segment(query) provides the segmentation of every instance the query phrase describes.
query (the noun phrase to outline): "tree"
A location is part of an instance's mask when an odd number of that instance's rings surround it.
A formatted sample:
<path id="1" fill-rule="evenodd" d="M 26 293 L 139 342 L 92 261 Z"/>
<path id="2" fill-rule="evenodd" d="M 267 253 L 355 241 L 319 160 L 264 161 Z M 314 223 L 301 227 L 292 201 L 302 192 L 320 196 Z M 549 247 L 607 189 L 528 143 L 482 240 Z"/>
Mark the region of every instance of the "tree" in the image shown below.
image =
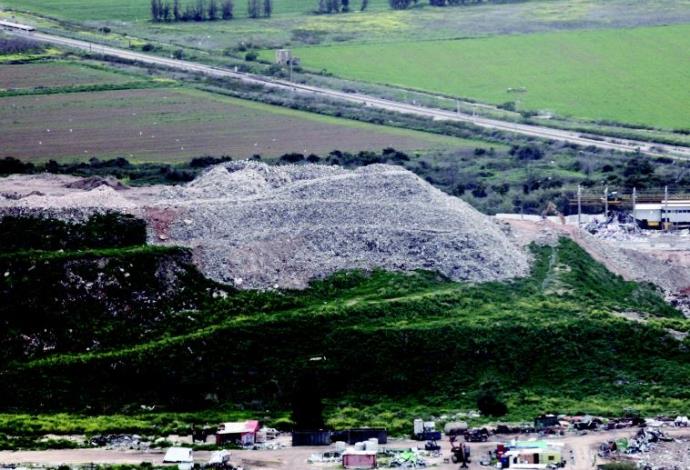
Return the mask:
<path id="1" fill-rule="evenodd" d="M 162 5 L 161 16 L 162 20 L 167 22 L 172 20 L 172 11 L 170 3 L 167 1 Z"/>
<path id="2" fill-rule="evenodd" d="M 181 13 L 179 0 L 174 0 L 173 5 L 173 15 L 174 21 L 180 21 L 182 18 L 182 13 Z"/>
<path id="3" fill-rule="evenodd" d="M 367 9 L 368 5 L 368 0 L 362 0 L 361 2 L 360 11 L 365 11 Z"/>
<path id="4" fill-rule="evenodd" d="M 322 429 L 324 425 L 322 396 L 320 382 L 318 375 L 315 371 L 306 371 L 301 373 L 295 384 L 292 396 L 292 419 L 296 431 L 310 431 Z"/>
<path id="5" fill-rule="evenodd" d="M 233 14 L 234 6 L 232 0 L 223 0 L 223 2 L 221 8 L 221 15 L 223 20 L 229 20 L 233 18 Z"/>
<path id="6" fill-rule="evenodd" d="M 341 0 L 341 11 L 344 12 L 348 12 L 350 11 L 350 7 L 349 6 L 350 0 Z"/>
<path id="7" fill-rule="evenodd" d="M 207 9 L 207 15 L 209 20 L 213 21 L 217 19 L 219 10 L 217 2 L 217 0 L 209 0 L 208 6 Z"/>
<path id="8" fill-rule="evenodd" d="M 197 21 L 204 21 L 206 13 L 205 8 L 204 0 L 197 0 L 196 5 L 194 16 L 194 20 Z"/>
<path id="9" fill-rule="evenodd" d="M 150 4 L 152 22 L 153 21 L 158 22 L 161 18 L 162 9 L 161 0 L 151 0 L 151 6 Z"/>
<path id="10" fill-rule="evenodd" d="M 248 2 L 247 13 L 249 18 L 255 18 L 253 19 L 259 18 L 260 14 L 259 0 L 248 0 Z"/>
<path id="11" fill-rule="evenodd" d="M 273 8 L 273 5 L 272 0 L 263 0 L 263 13 L 264 17 L 271 17 Z"/>
<path id="12" fill-rule="evenodd" d="M 499 390 L 498 384 L 492 381 L 481 384 L 481 389 L 478 395 L 477 402 L 478 408 L 482 415 L 487 416 L 492 416 L 496 417 L 503 416 L 508 413 L 507 405 L 498 398 Z"/>
<path id="13" fill-rule="evenodd" d="M 391 8 L 396 9 L 407 9 L 410 5 L 412 1 L 410 0 L 389 0 L 389 4 Z"/>

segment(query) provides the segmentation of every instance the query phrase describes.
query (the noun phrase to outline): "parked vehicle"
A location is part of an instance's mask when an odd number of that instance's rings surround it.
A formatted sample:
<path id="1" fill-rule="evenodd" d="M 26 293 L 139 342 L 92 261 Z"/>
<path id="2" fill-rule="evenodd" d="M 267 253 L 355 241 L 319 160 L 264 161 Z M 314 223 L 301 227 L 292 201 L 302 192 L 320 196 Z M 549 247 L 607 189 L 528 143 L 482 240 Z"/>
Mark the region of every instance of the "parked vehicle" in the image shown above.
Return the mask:
<path id="1" fill-rule="evenodd" d="M 486 442 L 489 437 L 489 433 L 487 429 L 483 428 L 479 429 L 476 428 L 467 430 L 464 434 L 465 442 Z"/>

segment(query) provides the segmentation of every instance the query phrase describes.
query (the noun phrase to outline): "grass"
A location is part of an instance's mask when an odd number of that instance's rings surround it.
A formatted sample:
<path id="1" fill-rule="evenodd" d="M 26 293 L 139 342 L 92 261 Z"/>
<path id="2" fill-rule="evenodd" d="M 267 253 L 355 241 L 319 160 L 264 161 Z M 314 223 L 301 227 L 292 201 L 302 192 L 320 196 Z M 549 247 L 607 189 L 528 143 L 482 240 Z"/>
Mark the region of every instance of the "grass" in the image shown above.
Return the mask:
<path id="1" fill-rule="evenodd" d="M 518 109 L 549 110 L 559 114 L 581 118 L 601 119 L 673 128 L 690 128 L 690 111 L 686 105 L 690 100 L 690 70 L 687 66 L 686 51 L 690 46 L 690 25 L 616 30 L 600 30 L 492 37 L 467 40 L 402 42 L 398 43 L 306 47 L 295 50 L 306 68 L 327 71 L 347 78 L 409 87 L 475 99 L 496 104 L 519 101 Z M 525 92 L 510 92 L 509 89 L 525 89 Z"/>
<path id="2" fill-rule="evenodd" d="M 243 415 L 270 416 L 269 422 L 285 421 L 293 382 L 311 366 L 306 359 L 319 354 L 329 358 L 318 371 L 329 422 L 334 426 L 386 424 L 393 433 L 405 433 L 413 416 L 473 410 L 477 393 L 488 380 L 496 383 L 510 410 L 504 420 L 524 420 L 546 411 L 615 415 L 632 406 L 646 413 L 687 413 L 688 367 L 687 339 L 683 344 L 669 338 L 664 328 L 685 329 L 688 321 L 664 302 L 654 287 L 623 281 L 587 256 L 574 242 L 562 240 L 557 247 L 534 248 L 535 264 L 531 276 L 516 281 L 473 285 L 450 282 L 430 273 L 345 272 L 315 283 L 306 291 L 259 292 L 251 291 L 232 292 L 225 300 L 208 303 L 197 312 L 186 312 L 185 329 L 164 318 L 146 319 L 146 327 L 114 322 L 107 334 L 119 337 L 122 329 L 139 342 L 80 351 L 49 353 L 44 357 L 16 361 L 3 370 L 2 393 L 9 408 L 42 413 L 35 432 L 98 432 L 99 428 L 161 432 L 195 423 L 219 421 L 239 408 L 221 403 L 247 404 Z M 10 413 L 0 416 L 0 429 L 26 434 L 27 418 Z M 644 324 L 619 318 L 615 313 L 629 310 L 643 313 L 651 320 Z M 92 336 L 90 324 L 69 324 L 72 339 Z M 106 418 L 82 419 L 79 414 L 87 405 L 91 413 L 115 413 L 110 425 Z M 159 411 L 142 416 L 139 405 L 156 403 Z M 23 334 L 15 324 L 12 335 Z M 153 427 L 156 418 L 166 422 Z"/>

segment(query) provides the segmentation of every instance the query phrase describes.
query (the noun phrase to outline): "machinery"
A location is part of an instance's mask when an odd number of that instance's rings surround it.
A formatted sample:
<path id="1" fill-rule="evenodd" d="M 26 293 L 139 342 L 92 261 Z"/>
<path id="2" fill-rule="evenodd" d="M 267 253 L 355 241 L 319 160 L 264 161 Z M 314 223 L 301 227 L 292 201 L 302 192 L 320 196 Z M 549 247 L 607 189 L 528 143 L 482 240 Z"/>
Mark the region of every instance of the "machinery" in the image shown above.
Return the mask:
<path id="1" fill-rule="evenodd" d="M 471 462 L 470 458 L 471 452 L 469 446 L 463 443 L 458 443 L 455 436 L 450 436 L 451 452 L 451 461 L 456 464 L 461 463 L 467 464 Z"/>
<path id="2" fill-rule="evenodd" d="M 562 224 L 565 225 L 566 223 L 565 217 L 563 215 L 558 209 L 556 205 L 550 200 L 543 211 L 542 210 L 541 216 L 544 220 L 550 214 L 556 215 L 559 217 Z"/>

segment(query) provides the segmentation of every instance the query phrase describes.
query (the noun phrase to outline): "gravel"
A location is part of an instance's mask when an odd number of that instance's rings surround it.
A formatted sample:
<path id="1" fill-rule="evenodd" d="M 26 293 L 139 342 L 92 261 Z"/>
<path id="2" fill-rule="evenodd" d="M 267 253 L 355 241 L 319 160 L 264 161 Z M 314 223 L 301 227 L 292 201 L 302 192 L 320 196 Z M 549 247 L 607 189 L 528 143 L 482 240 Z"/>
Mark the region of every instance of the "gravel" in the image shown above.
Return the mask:
<path id="1" fill-rule="evenodd" d="M 44 196 L 32 195 L 19 200 L 6 200 L 3 204 L 37 208 L 98 207 L 128 212 L 144 217 L 149 223 L 150 243 L 188 246 L 194 248 L 196 264 L 212 279 L 244 288 L 304 288 L 310 280 L 348 269 L 411 271 L 421 269 L 437 271 L 453 279 L 478 282 L 505 279 L 526 275 L 529 269 L 529 257 L 498 224 L 459 199 L 447 195 L 400 166 L 374 165 L 351 170 L 321 165 L 297 165 L 271 166 L 257 162 L 243 161 L 214 166 L 185 186 L 137 188 L 117 191 L 106 185 L 87 191 L 61 188 L 51 192 L 41 185 Z"/>

